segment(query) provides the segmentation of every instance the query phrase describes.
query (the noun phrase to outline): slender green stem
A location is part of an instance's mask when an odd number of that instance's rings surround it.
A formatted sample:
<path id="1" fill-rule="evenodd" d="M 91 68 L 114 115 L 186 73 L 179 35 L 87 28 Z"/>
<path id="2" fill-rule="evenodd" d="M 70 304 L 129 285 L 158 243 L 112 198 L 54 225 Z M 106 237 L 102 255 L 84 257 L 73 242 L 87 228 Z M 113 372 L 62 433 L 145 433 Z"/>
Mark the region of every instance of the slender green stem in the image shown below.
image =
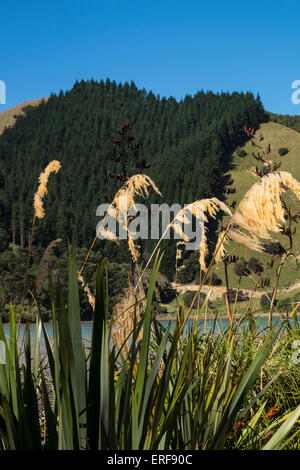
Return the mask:
<path id="1" fill-rule="evenodd" d="M 32 252 L 32 247 L 34 232 L 36 217 L 34 213 L 33 219 L 31 233 L 29 245 L 28 255 L 27 260 L 25 276 L 23 292 L 22 297 L 21 306 L 23 306 L 25 297 L 26 295 L 28 281 L 28 277 L 30 264 L 30 260 Z"/>

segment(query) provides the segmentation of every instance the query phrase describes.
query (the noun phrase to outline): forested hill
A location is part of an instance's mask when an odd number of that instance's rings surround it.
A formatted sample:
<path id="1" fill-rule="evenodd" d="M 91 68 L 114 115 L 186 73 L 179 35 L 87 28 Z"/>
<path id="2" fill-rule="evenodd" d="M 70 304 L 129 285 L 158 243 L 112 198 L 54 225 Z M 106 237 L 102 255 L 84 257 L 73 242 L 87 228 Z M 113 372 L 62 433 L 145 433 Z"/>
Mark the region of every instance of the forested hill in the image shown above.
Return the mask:
<path id="1" fill-rule="evenodd" d="M 115 170 L 114 163 L 109 157 L 116 150 L 113 142 L 121 125 L 128 121 L 133 126 L 132 133 L 135 137 L 134 144 L 139 144 L 138 161 L 145 160 L 148 167 L 145 171 L 156 183 L 164 197 L 162 202 L 172 202 L 188 203 L 202 197 L 211 190 L 209 182 L 229 169 L 232 150 L 245 142 L 244 125 L 255 128 L 267 118 L 259 97 L 255 98 L 251 93 L 224 93 L 218 94 L 199 92 L 193 97 L 188 95 L 180 103 L 171 97 L 167 99 L 139 89 L 132 83 L 123 85 L 107 80 L 99 82 L 92 81 L 76 83 L 72 90 L 54 95 L 37 107 L 26 107 L 24 116 L 18 117 L 14 126 L 6 129 L 0 137 L 0 211 L 2 246 L 9 242 L 26 245 L 33 215 L 32 200 L 37 187 L 39 174 L 52 159 L 60 160 L 62 167 L 60 173 L 50 178 L 47 195 L 45 199 L 46 217 L 38 222 L 35 239 L 45 246 L 54 238 L 76 235 L 79 246 L 88 246 L 95 233 L 97 219 L 95 215 L 97 206 L 105 201 L 107 195 L 114 194 L 118 187 L 117 182 L 109 177 L 108 173 Z"/>
<path id="2" fill-rule="evenodd" d="M 300 116 L 298 115 L 284 115 L 268 112 L 267 115 L 268 113 L 269 120 L 280 124 L 290 128 L 298 132 L 300 132 Z"/>

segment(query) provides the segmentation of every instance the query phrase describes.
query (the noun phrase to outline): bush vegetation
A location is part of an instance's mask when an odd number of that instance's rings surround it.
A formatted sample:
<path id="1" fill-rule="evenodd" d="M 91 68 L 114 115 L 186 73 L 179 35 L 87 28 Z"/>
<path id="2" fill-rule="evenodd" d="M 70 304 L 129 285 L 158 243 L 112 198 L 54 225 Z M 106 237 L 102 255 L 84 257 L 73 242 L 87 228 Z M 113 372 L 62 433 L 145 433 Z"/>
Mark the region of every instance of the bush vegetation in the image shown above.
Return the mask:
<path id="1" fill-rule="evenodd" d="M 278 149 L 278 152 L 280 156 L 282 156 L 286 155 L 289 151 L 286 147 L 282 147 Z"/>
<path id="2" fill-rule="evenodd" d="M 237 154 L 239 157 L 243 157 L 247 156 L 247 152 L 243 149 L 239 149 L 237 152 Z"/>

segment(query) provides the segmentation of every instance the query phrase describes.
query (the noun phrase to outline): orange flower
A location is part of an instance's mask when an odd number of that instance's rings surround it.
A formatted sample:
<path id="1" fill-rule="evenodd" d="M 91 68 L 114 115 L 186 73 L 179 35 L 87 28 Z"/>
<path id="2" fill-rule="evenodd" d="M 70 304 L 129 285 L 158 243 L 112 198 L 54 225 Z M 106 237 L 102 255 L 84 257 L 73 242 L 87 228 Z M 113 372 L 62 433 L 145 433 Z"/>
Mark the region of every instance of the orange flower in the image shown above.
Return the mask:
<path id="1" fill-rule="evenodd" d="M 243 421 L 238 421 L 234 426 L 233 428 L 234 430 L 235 431 L 241 427 L 245 427 L 246 425 L 247 424 Z"/>
<path id="2" fill-rule="evenodd" d="M 266 415 L 266 418 L 269 419 L 275 416 L 278 412 L 280 408 L 279 406 L 275 406 L 271 408 Z"/>

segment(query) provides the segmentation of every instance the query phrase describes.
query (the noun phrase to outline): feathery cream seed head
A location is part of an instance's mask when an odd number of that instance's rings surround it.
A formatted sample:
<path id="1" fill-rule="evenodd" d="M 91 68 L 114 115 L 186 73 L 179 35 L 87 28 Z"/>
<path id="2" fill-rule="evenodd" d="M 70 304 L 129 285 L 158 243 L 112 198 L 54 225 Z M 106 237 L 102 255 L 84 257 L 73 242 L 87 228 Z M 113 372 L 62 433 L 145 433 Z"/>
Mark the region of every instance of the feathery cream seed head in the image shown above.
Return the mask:
<path id="1" fill-rule="evenodd" d="M 47 185 L 50 174 L 53 172 L 57 173 L 60 170 L 61 166 L 60 162 L 56 160 L 52 160 L 47 166 L 44 171 L 40 174 L 39 179 L 40 184 L 37 191 L 34 196 L 34 201 L 33 205 L 35 210 L 35 216 L 40 219 L 45 216 L 45 212 L 43 206 L 42 199 L 47 193 Z"/>
<path id="2" fill-rule="evenodd" d="M 215 262 L 218 263 L 224 258 L 226 254 L 225 243 L 228 239 L 226 236 L 226 235 L 225 231 L 221 231 L 218 237 L 217 243 L 216 243 L 214 255 L 215 257 Z"/>
<path id="3" fill-rule="evenodd" d="M 202 235 L 199 246 L 199 264 L 202 271 L 206 272 L 207 270 L 205 259 L 208 253 L 207 242 L 207 237 L 206 235 L 207 229 L 205 225 L 208 221 L 208 217 L 215 219 L 218 212 L 222 210 L 226 213 L 232 216 L 230 209 L 221 201 L 216 198 L 209 199 L 197 200 L 181 209 L 169 226 L 180 236 L 184 243 L 187 243 L 189 240 L 183 229 L 181 224 L 183 223 L 187 224 L 192 223 L 189 217 L 187 217 L 187 213 L 191 213 L 193 217 L 195 217 L 196 221 L 202 224 L 203 228 Z"/>
<path id="4" fill-rule="evenodd" d="M 281 232 L 281 226 L 285 221 L 285 210 L 282 199 L 282 197 L 289 189 L 300 201 L 300 184 L 290 173 L 281 171 L 269 173 L 261 178 L 258 182 L 253 185 L 241 201 L 236 211 L 231 220 L 230 227 L 226 234 L 223 242 L 221 241 L 222 231 L 220 235 L 215 250 L 215 261 L 218 262 L 225 254 L 225 249 L 224 244 L 230 240 L 247 247 L 255 251 L 264 252 L 261 240 L 273 239 L 271 234 Z"/>
<path id="5" fill-rule="evenodd" d="M 87 297 L 89 302 L 94 312 L 95 306 L 95 298 L 93 294 L 91 292 L 88 285 L 84 283 L 84 280 L 81 274 L 78 272 L 77 274 L 78 280 L 81 284 L 85 293 L 87 294 Z"/>
<path id="6" fill-rule="evenodd" d="M 37 193 L 35 193 L 34 198 L 34 203 L 35 215 L 36 217 L 41 219 L 45 216 L 45 212 L 43 207 L 42 200 L 39 194 Z"/>
<path id="7" fill-rule="evenodd" d="M 298 181 L 294 179 L 290 173 L 286 172 L 278 172 L 276 173 L 270 173 L 262 177 L 258 182 L 254 184 L 246 194 L 240 203 L 236 212 L 233 218 L 233 222 L 250 233 L 256 239 L 271 239 L 271 233 L 279 233 L 281 229 L 281 224 L 285 222 L 285 210 L 281 199 L 283 194 L 288 190 L 292 191 L 300 201 L 300 185 Z"/>
<path id="8" fill-rule="evenodd" d="M 123 289 L 114 308 L 111 323 L 112 323 L 111 338 L 114 343 L 118 345 L 119 348 L 123 347 L 128 352 L 130 345 L 130 336 L 132 336 L 135 324 L 137 324 L 141 321 L 142 315 L 146 305 L 146 298 L 143 286 L 141 282 L 138 285 L 136 290 L 130 281 L 127 287 Z M 143 327 L 139 333 L 137 340 L 139 343 L 143 336 Z"/>
<path id="9" fill-rule="evenodd" d="M 121 223 L 124 231 L 127 232 L 128 238 L 128 248 L 134 260 L 137 261 L 140 254 L 139 251 L 139 247 L 135 246 L 134 241 L 134 234 L 130 233 L 128 226 L 129 221 L 127 211 L 131 208 L 135 206 L 135 196 L 139 196 L 145 198 L 149 197 L 149 189 L 152 188 L 158 195 L 163 196 L 156 185 L 149 176 L 141 174 L 136 174 L 129 178 L 123 186 L 119 189 L 109 207 L 103 220 L 104 224 L 107 217 L 115 218 L 117 222 Z M 104 238 L 113 241 L 118 241 L 118 238 L 108 231 L 102 231 L 102 233 L 100 228 L 99 232 Z"/>

